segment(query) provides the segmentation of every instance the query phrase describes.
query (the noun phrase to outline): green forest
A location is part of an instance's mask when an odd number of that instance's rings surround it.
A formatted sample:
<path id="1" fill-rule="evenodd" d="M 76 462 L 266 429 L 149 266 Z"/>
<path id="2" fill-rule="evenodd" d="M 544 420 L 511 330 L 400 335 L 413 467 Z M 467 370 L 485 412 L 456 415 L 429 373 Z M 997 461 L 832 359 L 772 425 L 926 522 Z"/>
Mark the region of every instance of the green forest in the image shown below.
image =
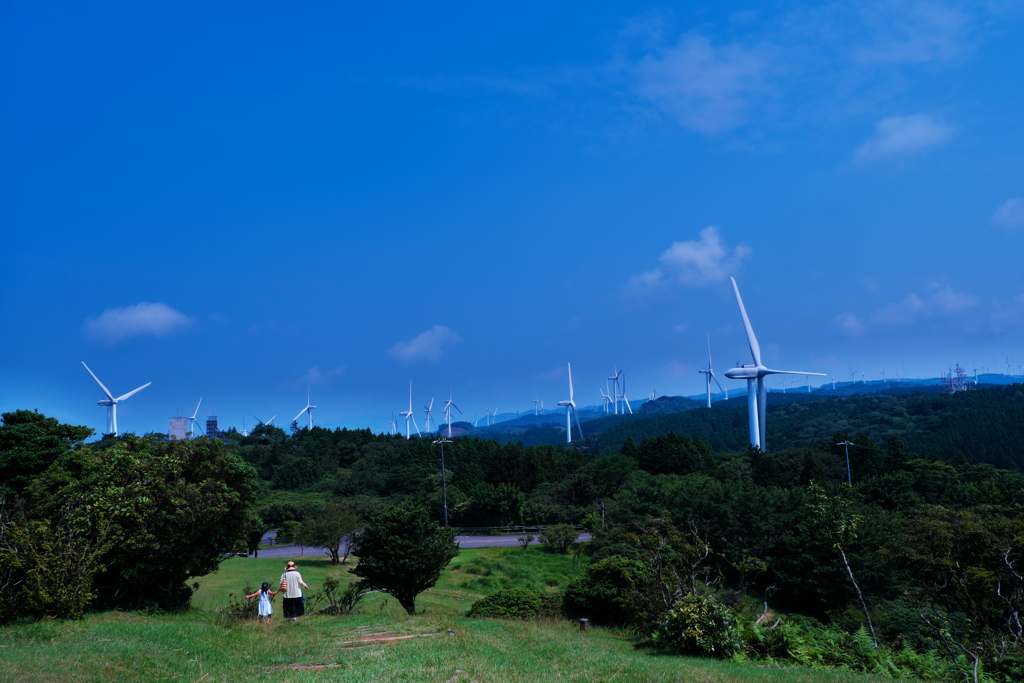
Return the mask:
<path id="1" fill-rule="evenodd" d="M 767 454 L 745 445 L 746 408 L 733 405 L 590 420 L 587 439 L 566 446 L 466 435 L 445 444 L 445 472 L 441 471 L 439 446 L 428 437 L 408 439 L 361 430 L 261 426 L 249 435 L 168 443 L 158 434 L 86 441 L 92 433 L 25 410 L 2 415 L 0 454 L 6 478 L 0 533 L 0 581 L 5 619 L 80 615 L 84 610 L 151 605 L 170 610 L 188 605 L 191 578 L 212 570 L 225 552 L 253 547 L 267 529 L 336 541 L 382 511 L 401 504 L 419 505 L 436 521 L 444 518 L 442 479 L 452 526 L 582 525 L 594 538 L 582 552 L 589 566 L 562 597 L 564 613 L 645 634 L 651 646 L 672 642 L 679 651 L 735 653 L 740 645 L 691 643 L 687 619 L 726 623 L 716 609 L 761 612 L 763 630 L 747 635 L 747 656 L 786 658 L 800 624 L 848 635 L 888 652 L 929 653 L 976 680 L 1024 680 L 1024 558 L 1024 385 L 946 394 L 931 393 L 792 400 L 769 407 Z M 340 536 L 318 532 L 340 518 Z M 534 437 L 559 431 L 542 425 Z"/>

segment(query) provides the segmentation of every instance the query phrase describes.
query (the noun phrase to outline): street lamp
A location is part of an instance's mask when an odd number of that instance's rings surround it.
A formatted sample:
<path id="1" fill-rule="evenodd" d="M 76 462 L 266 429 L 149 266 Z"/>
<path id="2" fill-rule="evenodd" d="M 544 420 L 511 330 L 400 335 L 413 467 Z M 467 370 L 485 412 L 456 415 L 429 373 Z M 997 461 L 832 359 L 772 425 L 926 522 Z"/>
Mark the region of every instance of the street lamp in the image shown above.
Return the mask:
<path id="1" fill-rule="evenodd" d="M 444 458 L 444 443 L 452 443 L 451 439 L 441 438 L 433 441 L 432 443 L 441 445 L 441 459 L 440 457 L 442 476 L 443 506 L 444 526 L 448 528 L 448 513 L 446 489 L 446 476 Z"/>
<path id="2" fill-rule="evenodd" d="M 844 446 L 848 476 L 848 484 L 852 484 L 850 471 L 849 452 L 848 453 L 849 446 L 853 445 L 857 445 L 847 440 L 845 440 L 836 444 L 837 446 L 842 445 Z"/>

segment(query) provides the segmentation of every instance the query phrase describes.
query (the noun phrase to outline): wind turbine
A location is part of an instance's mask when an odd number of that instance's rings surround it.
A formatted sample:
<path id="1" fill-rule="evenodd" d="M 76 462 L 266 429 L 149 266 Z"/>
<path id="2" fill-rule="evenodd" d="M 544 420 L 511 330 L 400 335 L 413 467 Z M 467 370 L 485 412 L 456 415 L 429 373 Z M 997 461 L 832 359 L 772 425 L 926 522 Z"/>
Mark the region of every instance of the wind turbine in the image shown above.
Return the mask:
<path id="1" fill-rule="evenodd" d="M 394 413 L 392 410 L 392 418 L 389 424 L 390 424 L 391 430 L 391 435 L 393 435 L 397 434 L 397 423 L 394 419 Z"/>
<path id="2" fill-rule="evenodd" d="M 254 416 L 258 423 L 257 428 L 260 426 L 267 425 L 267 426 L 272 425 L 273 421 L 276 417 L 276 413 L 274 416 L 265 422 L 261 420 L 258 417 Z"/>
<path id="3" fill-rule="evenodd" d="M 599 391 L 603 402 L 606 415 L 609 411 L 609 405 L 612 400 L 610 395 L 607 394 L 605 390 L 599 387 Z"/>
<path id="4" fill-rule="evenodd" d="M 539 397 L 532 400 L 533 403 L 534 401 L 535 407 L 535 416 L 539 415 L 539 411 L 540 403 Z"/>
<path id="5" fill-rule="evenodd" d="M 444 405 L 444 412 L 446 416 L 447 430 L 446 438 L 451 438 L 451 409 L 454 408 L 462 415 L 461 411 L 453 402 L 452 398 L 451 381 L 450 384 L 450 390 L 449 399 L 447 399 Z"/>
<path id="6" fill-rule="evenodd" d="M 150 385 L 150 381 L 130 392 L 116 398 L 111 393 L 91 370 L 83 361 L 82 364 L 100 387 L 107 398 L 98 401 L 98 405 L 107 407 L 107 434 L 112 434 L 118 436 L 116 409 L 118 402 L 125 400 Z"/>
<path id="7" fill-rule="evenodd" d="M 307 404 L 299 414 L 294 418 L 292 422 L 296 422 L 303 413 L 307 413 L 309 422 L 309 429 L 311 430 L 313 427 L 312 412 L 317 406 L 310 404 L 310 390 L 308 385 L 307 390 Z"/>
<path id="8" fill-rule="evenodd" d="M 406 438 L 411 439 L 410 425 L 410 421 L 415 428 L 418 436 L 422 436 L 416 424 L 412 407 L 412 380 L 410 380 L 409 387 L 409 406 L 407 411 L 401 411 L 399 415 L 406 418 L 406 425 L 407 429 Z"/>
<path id="9" fill-rule="evenodd" d="M 619 415 L 619 404 L 618 400 L 619 396 L 618 384 L 621 373 L 621 371 L 616 370 L 614 363 L 613 366 L 613 371 L 615 374 L 606 378 L 607 380 L 612 381 L 612 396 L 614 400 L 614 414 Z"/>
<path id="10" fill-rule="evenodd" d="M 576 419 L 577 427 L 581 438 L 583 438 L 582 431 L 576 410 L 576 405 L 573 399 L 573 386 L 571 372 L 571 364 L 567 364 L 569 383 L 569 399 L 566 401 L 559 401 L 557 405 L 566 407 L 567 423 L 567 443 L 571 443 L 571 427 L 570 412 Z"/>
<path id="11" fill-rule="evenodd" d="M 192 435 L 194 439 L 194 428 L 200 428 L 199 422 L 197 419 L 197 415 L 201 404 L 202 398 L 201 397 L 198 404 L 196 409 L 192 415 L 188 419 L 193 427 Z"/>
<path id="12" fill-rule="evenodd" d="M 432 406 L 435 399 L 432 396 L 429 406 L 424 406 L 425 418 L 425 429 L 429 434 L 431 430 L 430 428 L 431 412 Z"/>
<path id="13" fill-rule="evenodd" d="M 746 379 L 748 386 L 748 408 L 750 444 L 765 452 L 767 392 L 764 379 L 769 374 L 798 374 L 824 376 L 824 373 L 814 373 L 798 371 L 770 370 L 762 364 L 760 348 L 747 314 L 735 279 L 730 277 L 751 352 L 753 364 L 736 367 L 726 372 L 725 376 L 731 379 Z"/>
<path id="14" fill-rule="evenodd" d="M 707 335 L 708 357 L 708 368 L 699 370 L 699 373 L 706 375 L 706 385 L 707 407 L 710 408 L 712 404 L 711 391 L 711 385 L 712 379 L 718 385 L 720 390 L 726 393 L 726 398 L 728 398 L 728 394 L 724 389 L 713 372 L 712 365 L 709 334 Z"/>
<path id="15" fill-rule="evenodd" d="M 633 412 L 626 396 L 624 371 L 618 371 L 618 375 L 621 375 L 622 392 L 620 396 L 624 403 L 630 414 L 633 414 Z M 625 414 L 625 411 L 622 413 Z"/>

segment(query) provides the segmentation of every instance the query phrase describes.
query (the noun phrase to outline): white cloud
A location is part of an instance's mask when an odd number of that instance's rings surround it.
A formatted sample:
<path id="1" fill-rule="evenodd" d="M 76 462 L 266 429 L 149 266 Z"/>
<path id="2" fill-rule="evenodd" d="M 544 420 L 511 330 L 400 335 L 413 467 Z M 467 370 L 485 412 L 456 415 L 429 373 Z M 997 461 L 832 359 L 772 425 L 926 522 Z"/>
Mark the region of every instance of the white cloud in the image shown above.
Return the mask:
<path id="1" fill-rule="evenodd" d="M 396 343 L 389 351 L 390 355 L 403 362 L 410 362 L 422 359 L 434 361 L 440 360 L 444 346 L 456 343 L 461 340 L 458 334 L 446 326 L 437 325 L 410 340 Z"/>
<path id="2" fill-rule="evenodd" d="M 296 383 L 304 386 L 311 384 L 321 384 L 327 382 L 336 377 L 343 376 L 346 372 L 346 367 L 340 367 L 324 372 L 317 366 L 312 366 Z"/>
<path id="3" fill-rule="evenodd" d="M 933 283 L 923 297 L 913 292 L 907 295 L 902 301 L 890 304 L 872 316 L 871 324 L 883 326 L 904 326 L 935 315 L 959 312 L 978 306 L 978 299 L 972 295 L 954 292 L 951 287 Z"/>
<path id="4" fill-rule="evenodd" d="M 1004 227 L 1017 227 L 1024 226 L 1024 198 L 1018 197 L 1008 200 L 998 208 L 992 218 L 992 222 L 996 225 Z"/>
<path id="5" fill-rule="evenodd" d="M 631 278 L 631 284 L 636 287 L 654 287 L 674 282 L 699 285 L 722 280 L 734 273 L 751 253 L 751 249 L 740 244 L 731 251 L 722 244 L 716 227 L 710 226 L 700 231 L 700 240 L 694 241 L 676 242 L 660 256 L 660 266 Z"/>
<path id="6" fill-rule="evenodd" d="M 734 44 L 715 46 L 706 36 L 688 32 L 674 46 L 643 57 L 632 66 L 636 92 L 640 97 L 653 103 L 685 127 L 709 135 L 730 130 L 744 124 L 755 100 L 767 92 L 767 77 L 770 61 L 765 50 Z"/>
<path id="7" fill-rule="evenodd" d="M 687 378 L 698 371 L 694 366 L 681 362 L 675 359 L 673 359 L 658 369 L 658 375 L 675 379 Z"/>
<path id="8" fill-rule="evenodd" d="M 863 334 L 864 328 L 863 322 L 857 317 L 850 313 L 844 313 L 837 316 L 833 319 L 839 328 L 846 333 L 852 336 L 859 336 Z"/>
<path id="9" fill-rule="evenodd" d="M 186 327 L 195 322 L 193 318 L 182 313 L 163 303 L 140 302 L 134 305 L 104 310 L 99 316 L 87 318 L 83 326 L 83 332 L 88 338 L 107 343 L 112 344 L 134 337 L 141 336 L 163 337 L 180 328 Z"/>
<path id="10" fill-rule="evenodd" d="M 963 321 L 963 325 L 978 328 L 981 321 L 986 318 L 992 318 L 992 311 L 980 311 L 982 302 L 977 296 L 955 291 L 950 286 L 933 283 L 923 295 L 912 291 L 902 301 L 890 303 L 870 316 L 866 321 L 851 313 L 842 313 L 832 320 L 840 330 L 852 336 L 859 336 L 869 329 L 904 327 L 929 319 L 972 311 L 978 311 L 973 317 L 979 320 Z"/>
<path id="11" fill-rule="evenodd" d="M 862 22 L 862 28 L 870 37 L 870 41 L 857 47 L 854 51 L 854 60 L 866 64 L 919 63 L 950 60 L 961 52 L 965 41 L 964 36 L 971 21 L 970 17 L 958 9 L 944 3 L 911 0 L 894 2 L 862 2 L 856 4 L 858 15 Z"/>
<path id="12" fill-rule="evenodd" d="M 876 133 L 855 150 L 853 158 L 856 163 L 867 163 L 889 159 L 915 153 L 946 142 L 951 138 L 954 130 L 952 126 L 935 120 L 927 115 L 912 115 L 910 116 L 891 116 L 883 119 L 876 124 Z"/>

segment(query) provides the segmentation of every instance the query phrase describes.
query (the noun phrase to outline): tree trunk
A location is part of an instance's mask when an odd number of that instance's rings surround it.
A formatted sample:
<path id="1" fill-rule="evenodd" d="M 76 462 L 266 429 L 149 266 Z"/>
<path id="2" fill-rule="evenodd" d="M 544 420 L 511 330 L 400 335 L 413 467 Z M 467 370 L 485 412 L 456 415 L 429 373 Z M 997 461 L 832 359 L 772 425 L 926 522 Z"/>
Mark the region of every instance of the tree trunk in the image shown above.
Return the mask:
<path id="1" fill-rule="evenodd" d="M 851 582 L 858 596 L 874 646 L 878 648 L 878 643 L 864 598 L 860 589 L 854 578 L 852 571 L 842 547 L 838 546 L 839 551 Z"/>

